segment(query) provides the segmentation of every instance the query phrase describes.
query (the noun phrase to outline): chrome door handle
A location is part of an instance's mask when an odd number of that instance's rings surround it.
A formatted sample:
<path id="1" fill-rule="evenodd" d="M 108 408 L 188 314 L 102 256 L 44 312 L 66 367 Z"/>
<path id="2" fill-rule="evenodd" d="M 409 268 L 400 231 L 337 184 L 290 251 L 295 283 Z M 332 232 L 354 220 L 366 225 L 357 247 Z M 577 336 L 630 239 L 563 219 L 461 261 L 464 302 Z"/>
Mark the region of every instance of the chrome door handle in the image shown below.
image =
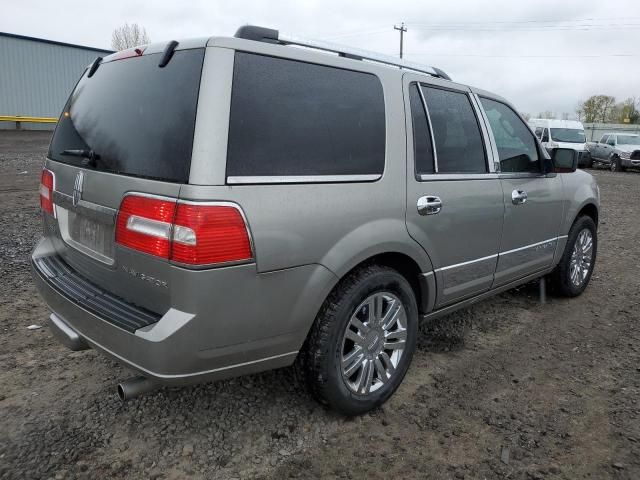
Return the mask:
<path id="1" fill-rule="evenodd" d="M 440 198 L 436 196 L 423 196 L 418 199 L 417 204 L 417 209 L 419 214 L 424 216 L 438 214 L 442 209 L 442 202 Z"/>
<path id="2" fill-rule="evenodd" d="M 518 205 L 523 204 L 525 203 L 528 197 L 526 192 L 522 190 L 513 190 L 512 193 L 512 202 L 514 205 Z"/>

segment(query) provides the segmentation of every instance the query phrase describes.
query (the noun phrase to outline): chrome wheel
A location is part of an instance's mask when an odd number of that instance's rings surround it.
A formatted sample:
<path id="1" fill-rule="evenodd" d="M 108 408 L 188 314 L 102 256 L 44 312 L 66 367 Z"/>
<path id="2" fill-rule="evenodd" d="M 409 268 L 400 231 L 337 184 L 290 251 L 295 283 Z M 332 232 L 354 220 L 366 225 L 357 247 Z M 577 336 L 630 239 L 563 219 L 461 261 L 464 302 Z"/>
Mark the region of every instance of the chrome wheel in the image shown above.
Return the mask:
<path id="1" fill-rule="evenodd" d="M 584 283 L 590 271 L 593 259 L 593 237 L 591 231 L 585 228 L 579 232 L 574 245 L 570 261 L 570 266 L 569 271 L 570 275 L 570 279 L 574 286 L 579 287 Z"/>
<path id="2" fill-rule="evenodd" d="M 343 337 L 341 353 L 341 362 L 342 378 L 346 385 L 352 392 L 362 395 L 366 395 L 379 389 L 391 379 L 394 374 L 404 352 L 407 338 L 407 320 L 405 308 L 401 301 L 395 294 L 388 292 L 378 292 L 366 298 L 356 309 L 348 323 Z"/>

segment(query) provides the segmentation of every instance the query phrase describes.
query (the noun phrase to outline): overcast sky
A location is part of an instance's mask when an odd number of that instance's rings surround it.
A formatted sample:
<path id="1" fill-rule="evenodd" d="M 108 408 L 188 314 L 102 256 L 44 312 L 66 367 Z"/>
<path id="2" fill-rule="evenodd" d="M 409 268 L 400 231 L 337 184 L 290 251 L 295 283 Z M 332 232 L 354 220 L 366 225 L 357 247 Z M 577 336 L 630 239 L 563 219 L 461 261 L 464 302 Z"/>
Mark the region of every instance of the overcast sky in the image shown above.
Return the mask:
<path id="1" fill-rule="evenodd" d="M 405 51 L 407 59 L 440 67 L 457 81 L 493 91 L 511 100 L 521 111 L 535 114 L 547 110 L 574 115 L 577 103 L 593 94 L 610 94 L 621 100 L 631 96 L 640 97 L 640 0 L 517 0 L 377 1 L 369 0 L 349 2 L 336 0 L 262 1 L 253 0 L 180 2 L 161 0 L 153 1 L 111 0 L 102 2 L 25 0 L 19 1 L 4 0 L 0 20 L 0 31 L 109 49 L 112 29 L 126 22 L 136 22 L 145 27 L 153 41 L 212 35 L 232 35 L 238 26 L 248 24 L 267 26 L 303 36 L 327 40 L 394 55 L 398 53 L 399 36 L 392 26 L 402 21 L 406 22 Z"/>

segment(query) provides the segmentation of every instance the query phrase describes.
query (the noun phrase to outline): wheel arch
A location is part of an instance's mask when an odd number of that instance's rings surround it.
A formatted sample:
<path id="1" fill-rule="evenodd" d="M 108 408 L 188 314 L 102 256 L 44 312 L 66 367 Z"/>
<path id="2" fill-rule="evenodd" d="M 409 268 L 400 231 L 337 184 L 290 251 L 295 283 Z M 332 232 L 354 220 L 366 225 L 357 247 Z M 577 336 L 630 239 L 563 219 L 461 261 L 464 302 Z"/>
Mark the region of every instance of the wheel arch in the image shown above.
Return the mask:
<path id="1" fill-rule="evenodd" d="M 572 226 L 580 216 L 587 216 L 591 218 L 594 222 L 597 229 L 599 220 L 599 211 L 597 206 L 593 203 L 589 202 L 582 206 L 582 207 L 578 212 L 572 222 Z"/>
<path id="2" fill-rule="evenodd" d="M 431 270 L 425 272 L 417 260 L 407 253 L 396 250 L 390 250 L 371 254 L 365 258 L 360 258 L 342 271 L 341 274 L 336 276 L 336 280 L 331 289 L 329 294 L 334 291 L 343 280 L 359 269 L 372 264 L 389 267 L 399 272 L 407 281 L 410 285 L 415 296 L 419 313 L 427 313 L 432 309 L 435 302 L 436 289 L 435 278 Z"/>

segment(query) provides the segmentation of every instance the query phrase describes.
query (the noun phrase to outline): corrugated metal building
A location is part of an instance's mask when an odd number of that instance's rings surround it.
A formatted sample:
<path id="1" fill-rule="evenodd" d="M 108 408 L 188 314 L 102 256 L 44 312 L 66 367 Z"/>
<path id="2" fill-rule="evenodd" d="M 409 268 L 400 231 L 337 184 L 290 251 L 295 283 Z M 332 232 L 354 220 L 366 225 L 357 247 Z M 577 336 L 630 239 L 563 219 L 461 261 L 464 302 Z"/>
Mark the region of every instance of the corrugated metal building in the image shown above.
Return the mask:
<path id="1" fill-rule="evenodd" d="M 0 116 L 58 117 L 71 91 L 85 67 L 98 56 L 109 55 L 112 51 L 0 32 Z M 27 129 L 53 129 L 56 124 L 20 123 L 21 127 Z M 0 129 L 16 129 L 15 122 L 0 121 Z"/>

